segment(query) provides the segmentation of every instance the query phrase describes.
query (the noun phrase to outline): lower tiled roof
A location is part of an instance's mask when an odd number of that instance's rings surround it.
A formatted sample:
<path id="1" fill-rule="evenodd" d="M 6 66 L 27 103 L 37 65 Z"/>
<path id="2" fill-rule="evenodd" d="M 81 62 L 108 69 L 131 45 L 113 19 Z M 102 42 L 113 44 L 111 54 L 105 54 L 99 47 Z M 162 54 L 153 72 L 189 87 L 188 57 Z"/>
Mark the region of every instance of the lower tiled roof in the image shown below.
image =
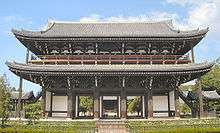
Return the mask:
<path id="1" fill-rule="evenodd" d="M 169 74 L 170 73 L 185 73 L 204 72 L 209 71 L 213 65 L 213 63 L 209 63 L 189 64 L 185 64 L 165 65 L 40 65 L 26 64 L 22 64 L 14 62 L 8 62 L 6 63 L 11 71 L 20 71 L 30 73 L 52 73 L 56 74 L 69 73 L 73 72 L 74 73 L 83 73 L 87 72 L 88 73 L 93 72 L 91 73 L 98 72 L 96 73 L 104 72 L 108 73 L 109 72 L 115 72 L 124 73 L 128 72 L 137 73 L 143 72 L 150 73 L 157 73 L 155 74 L 165 73 Z"/>

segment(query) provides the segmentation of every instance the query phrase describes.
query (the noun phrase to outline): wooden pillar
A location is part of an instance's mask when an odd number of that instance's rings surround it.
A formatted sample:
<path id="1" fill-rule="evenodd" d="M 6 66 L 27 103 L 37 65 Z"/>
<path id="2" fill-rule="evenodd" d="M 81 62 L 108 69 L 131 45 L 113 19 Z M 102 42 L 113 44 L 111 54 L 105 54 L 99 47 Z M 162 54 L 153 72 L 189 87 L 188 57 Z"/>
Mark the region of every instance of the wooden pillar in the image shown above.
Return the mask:
<path id="1" fill-rule="evenodd" d="M 99 107 L 100 112 L 99 113 L 100 116 L 98 117 L 102 118 L 103 114 L 103 109 L 102 105 L 103 101 L 103 96 L 100 96 Z"/>
<path id="2" fill-rule="evenodd" d="M 148 104 L 147 103 L 148 109 L 148 118 L 153 118 L 153 95 L 152 90 L 151 88 L 148 92 L 147 97 L 147 102 Z"/>
<path id="3" fill-rule="evenodd" d="M 148 111 L 148 116 L 147 114 L 148 118 L 153 118 L 153 90 L 152 89 L 153 79 L 151 76 L 149 87 L 147 94 L 147 103 L 148 109 L 147 107 Z"/>
<path id="4" fill-rule="evenodd" d="M 20 77 L 19 84 L 19 95 L 18 99 L 17 108 L 16 117 L 19 117 L 20 119 L 21 115 L 21 106 L 22 102 L 21 104 L 22 92 L 23 81 L 22 77 Z"/>
<path id="5" fill-rule="evenodd" d="M 30 56 L 29 51 L 29 49 L 27 49 L 26 56 L 26 64 L 28 64 L 29 58 L 29 54 Z"/>
<path id="6" fill-rule="evenodd" d="M 199 115 L 198 113 L 199 117 L 200 118 L 204 117 L 203 104 L 203 100 L 202 91 L 201 78 L 198 78 L 197 81 L 198 87 L 197 92 L 199 103 Z"/>
<path id="7" fill-rule="evenodd" d="M 122 43 L 122 49 L 121 53 L 124 54 L 125 52 L 125 45 L 126 44 Z"/>
<path id="8" fill-rule="evenodd" d="M 120 119 L 121 117 L 121 97 L 119 96 L 117 96 L 118 104 L 118 108 L 117 115 Z"/>
<path id="9" fill-rule="evenodd" d="M 146 109 L 145 104 L 146 101 L 145 96 L 141 96 L 142 100 L 142 117 L 145 118 L 146 116 L 146 114 L 145 107 Z"/>
<path id="10" fill-rule="evenodd" d="M 125 77 L 122 77 L 122 85 L 120 99 L 120 111 L 121 109 L 120 113 L 120 117 L 123 118 L 127 118 L 127 99 L 125 85 Z"/>
<path id="11" fill-rule="evenodd" d="M 145 114 L 144 118 L 148 118 L 148 94 L 146 90 L 144 93 L 144 101 L 145 101 L 144 105 L 145 103 L 144 108 L 145 106 L 144 112 L 145 110 L 144 114 Z"/>
<path id="12" fill-rule="evenodd" d="M 53 94 L 54 93 L 50 92 L 50 110 L 48 114 L 48 117 L 52 117 L 52 113 L 53 109 L 52 111 L 53 105 Z"/>
<path id="13" fill-rule="evenodd" d="M 191 57 L 192 63 L 196 63 L 195 62 L 194 49 L 192 45 L 191 48 Z"/>
<path id="14" fill-rule="evenodd" d="M 95 86 L 93 94 L 94 93 L 93 97 L 94 95 L 94 117 L 95 119 L 99 119 L 100 107 L 99 109 L 100 105 L 99 107 L 100 101 L 100 97 L 98 85 L 98 80 L 96 76 L 95 79 Z"/>
<path id="15" fill-rule="evenodd" d="M 43 86 L 42 89 L 42 95 L 41 104 L 43 113 L 43 117 L 45 117 L 46 109 L 46 90 Z"/>
<path id="16" fill-rule="evenodd" d="M 172 116 L 171 115 L 170 108 L 170 98 L 169 91 L 167 92 L 168 104 L 168 117 Z"/>
<path id="17" fill-rule="evenodd" d="M 73 108 L 73 101 L 74 103 L 73 99 L 74 95 L 73 97 L 73 93 L 71 89 L 68 89 L 67 92 L 68 99 L 67 106 L 67 117 L 69 118 L 73 118 L 74 114 L 73 110 L 74 106 Z"/>
<path id="18" fill-rule="evenodd" d="M 75 95 L 77 96 L 74 96 L 75 100 L 74 104 L 75 102 L 74 108 L 75 106 L 75 117 L 76 119 L 79 115 L 79 96 Z"/>
<path id="19" fill-rule="evenodd" d="M 120 99 L 121 98 L 120 102 L 121 106 L 120 105 L 121 113 L 121 118 L 127 118 L 127 101 L 126 92 L 125 88 L 122 88 L 121 93 Z"/>
<path id="20" fill-rule="evenodd" d="M 99 102 L 100 98 L 99 95 L 99 91 L 96 87 L 94 90 L 94 117 L 95 119 L 99 119 L 99 115 L 100 111 L 99 104 L 100 100 Z"/>
<path id="21" fill-rule="evenodd" d="M 95 53 L 98 54 L 98 45 L 99 44 L 95 43 Z"/>
<path id="22" fill-rule="evenodd" d="M 176 86 L 174 96 L 175 102 L 174 100 L 175 104 L 175 117 L 180 117 L 180 106 L 179 103 L 180 105 L 179 100 L 179 94 L 178 90 L 179 92 L 179 88 L 180 87 Z"/>

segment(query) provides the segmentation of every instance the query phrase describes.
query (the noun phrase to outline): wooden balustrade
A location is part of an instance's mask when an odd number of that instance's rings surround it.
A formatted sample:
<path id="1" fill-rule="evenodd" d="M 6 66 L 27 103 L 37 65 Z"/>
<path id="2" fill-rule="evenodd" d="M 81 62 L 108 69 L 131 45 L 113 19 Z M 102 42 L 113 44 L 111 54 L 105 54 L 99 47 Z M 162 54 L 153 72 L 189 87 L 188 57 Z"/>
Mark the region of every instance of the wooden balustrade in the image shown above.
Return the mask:
<path id="1" fill-rule="evenodd" d="M 30 62 L 28 63 L 37 64 L 186 64 L 191 62 L 188 57 L 187 55 L 41 55 L 43 56 L 38 56 L 39 58 L 40 59 L 28 61 Z"/>

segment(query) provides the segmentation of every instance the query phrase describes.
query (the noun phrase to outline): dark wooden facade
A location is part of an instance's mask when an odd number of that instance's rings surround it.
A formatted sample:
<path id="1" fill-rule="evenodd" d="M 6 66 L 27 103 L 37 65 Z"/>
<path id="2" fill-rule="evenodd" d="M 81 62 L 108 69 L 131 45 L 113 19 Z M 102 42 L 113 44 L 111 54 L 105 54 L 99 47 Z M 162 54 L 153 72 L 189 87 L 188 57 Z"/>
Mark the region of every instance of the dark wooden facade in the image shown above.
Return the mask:
<path id="1" fill-rule="evenodd" d="M 36 57 L 24 64 L 6 62 L 10 70 L 23 78 L 42 86 L 42 98 L 44 110 L 52 117 L 52 113 L 57 113 L 52 108 L 53 95 L 63 95 L 67 96 L 67 110 L 59 113 L 67 113 L 67 117 L 74 118 L 78 118 L 77 96 L 84 95 L 93 96 L 94 100 L 94 118 L 102 118 L 102 96 L 117 96 L 119 100 L 118 118 L 127 118 L 127 96 L 142 96 L 142 118 L 149 118 L 154 117 L 154 113 L 160 112 L 163 113 L 163 111 L 154 111 L 153 107 L 154 103 L 153 98 L 157 95 L 167 96 L 168 104 L 168 111 L 167 109 L 168 116 L 174 116 L 179 117 L 179 108 L 178 101 L 180 93 L 179 87 L 181 83 L 185 83 L 191 80 L 198 78 L 210 70 L 213 65 L 212 63 L 194 63 L 194 55 L 192 51 L 190 60 L 189 52 L 207 33 L 208 29 L 201 30 L 183 31 L 175 30 L 170 22 L 165 22 L 147 23 L 65 23 L 57 22 L 49 23 L 48 30 L 37 32 L 12 30 L 18 40 L 32 52 Z M 50 109 L 46 111 L 46 92 L 51 92 L 50 97 Z M 173 100 L 175 104 L 174 110 L 171 110 L 170 101 Z M 174 98 L 170 99 L 170 92 L 174 92 Z"/>

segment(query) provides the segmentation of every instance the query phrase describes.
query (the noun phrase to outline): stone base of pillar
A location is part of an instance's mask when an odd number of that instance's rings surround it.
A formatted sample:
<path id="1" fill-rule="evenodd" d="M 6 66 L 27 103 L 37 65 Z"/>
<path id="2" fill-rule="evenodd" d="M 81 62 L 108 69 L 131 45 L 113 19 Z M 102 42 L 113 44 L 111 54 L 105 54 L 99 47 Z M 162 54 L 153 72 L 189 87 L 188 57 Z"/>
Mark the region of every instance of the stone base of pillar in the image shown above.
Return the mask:
<path id="1" fill-rule="evenodd" d="M 197 116 L 197 111 L 193 109 L 191 110 L 192 116 L 192 118 L 196 118 Z"/>
<path id="2" fill-rule="evenodd" d="M 48 117 L 52 117 L 52 112 L 48 112 Z"/>
<path id="3" fill-rule="evenodd" d="M 67 112 L 67 117 L 71 119 L 73 118 L 73 113 L 71 112 Z"/>
<path id="4" fill-rule="evenodd" d="M 127 118 L 127 112 L 125 111 L 121 111 L 121 118 Z"/>
<path id="5" fill-rule="evenodd" d="M 94 119 L 99 119 L 99 111 L 94 111 Z"/>

